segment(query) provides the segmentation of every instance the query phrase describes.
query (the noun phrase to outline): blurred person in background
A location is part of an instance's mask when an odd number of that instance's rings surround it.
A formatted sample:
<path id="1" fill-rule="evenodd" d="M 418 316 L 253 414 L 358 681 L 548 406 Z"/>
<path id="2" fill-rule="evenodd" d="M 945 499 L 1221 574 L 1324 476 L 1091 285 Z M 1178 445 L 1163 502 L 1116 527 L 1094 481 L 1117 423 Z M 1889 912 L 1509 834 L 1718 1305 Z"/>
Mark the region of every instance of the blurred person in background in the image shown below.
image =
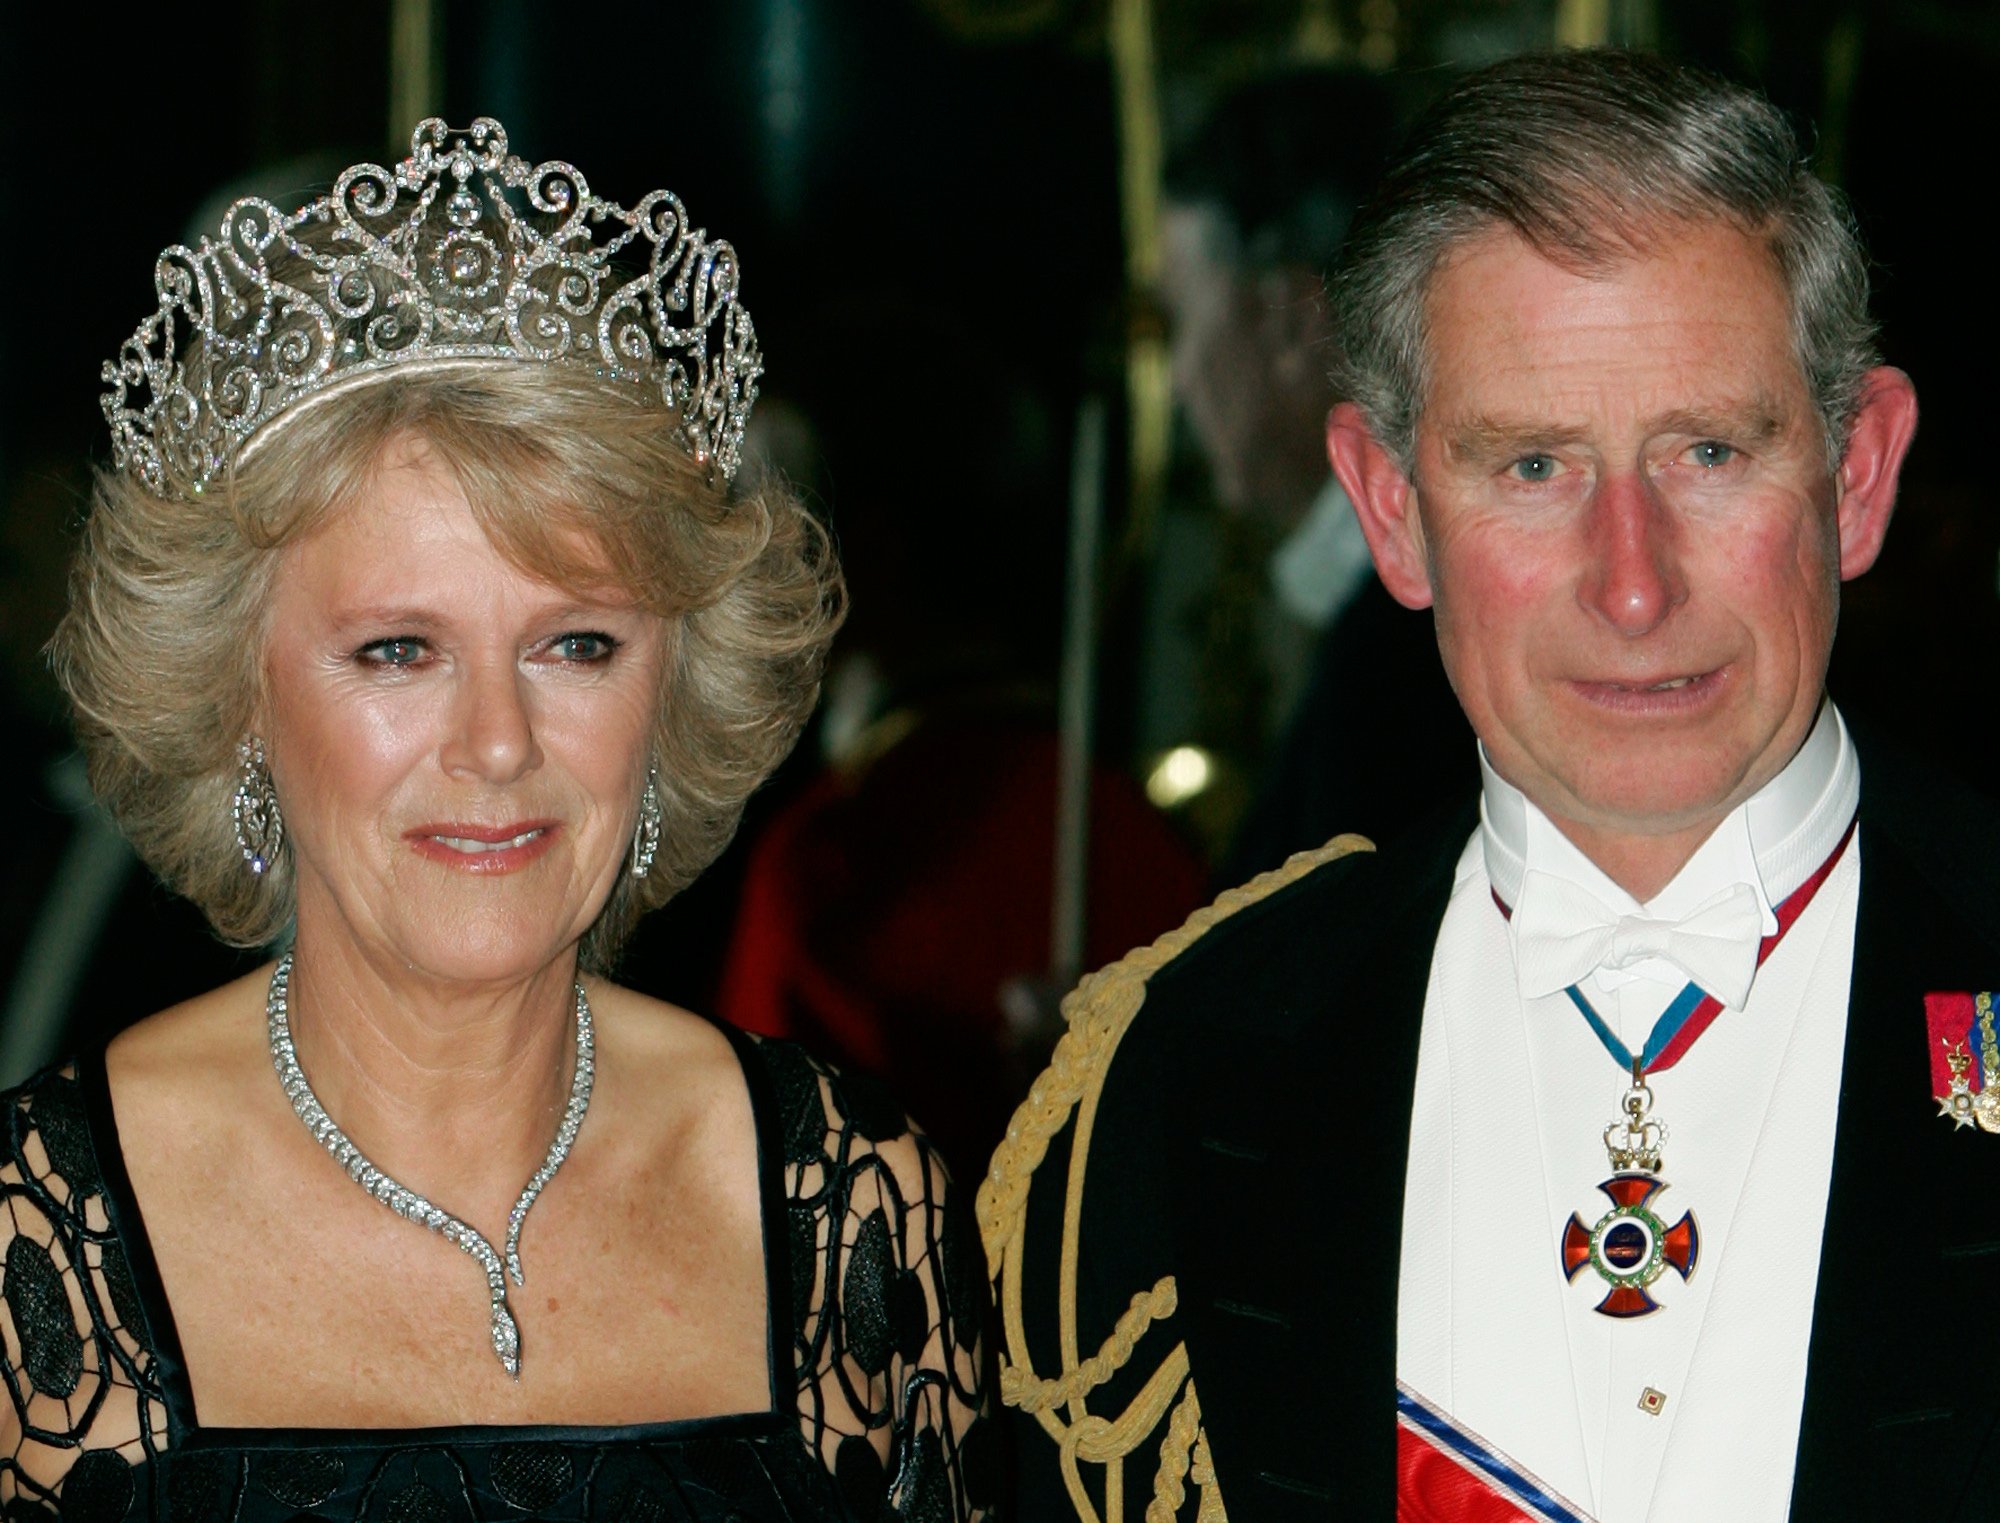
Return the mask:
<path id="1" fill-rule="evenodd" d="M 55 653 L 100 800 L 146 862 L 240 947 L 283 946 L 275 963 L 158 1014 L 4 1095 L 0 1496 L 10 1516 L 316 1518 L 976 1518 L 994 1482 L 981 1378 L 982 1287 L 941 1160 L 890 1100 L 784 1043 L 754 1041 L 607 981 L 624 937 L 722 849 L 747 795 L 788 750 L 812 705 L 843 595 L 824 532 L 774 482 L 731 486 L 762 361 L 730 245 L 708 238 L 665 191 L 627 207 L 593 196 L 566 164 L 527 165 L 488 120 L 461 134 L 427 121 L 393 170 L 358 164 L 298 213 L 239 200 L 213 240 L 167 250 L 155 272 L 159 305 L 105 370 L 115 468 L 100 474 Z"/>
<path id="2" fill-rule="evenodd" d="M 1167 165 L 1162 293 L 1168 310 L 1174 392 L 1223 512 L 1252 522 L 1270 545 L 1263 625 L 1279 738 L 1246 815 L 1212 877 L 1221 886 L 1240 882 L 1351 827 L 1389 841 L 1470 779 L 1466 726 L 1436 660 L 1434 639 L 1418 622 L 1406 619 L 1376 578 L 1351 505 L 1327 467 L 1321 424 L 1332 401 L 1330 334 L 1321 273 L 1386 152 L 1396 124 L 1395 96 L 1380 76 L 1317 68 L 1260 79 L 1224 97 Z"/>

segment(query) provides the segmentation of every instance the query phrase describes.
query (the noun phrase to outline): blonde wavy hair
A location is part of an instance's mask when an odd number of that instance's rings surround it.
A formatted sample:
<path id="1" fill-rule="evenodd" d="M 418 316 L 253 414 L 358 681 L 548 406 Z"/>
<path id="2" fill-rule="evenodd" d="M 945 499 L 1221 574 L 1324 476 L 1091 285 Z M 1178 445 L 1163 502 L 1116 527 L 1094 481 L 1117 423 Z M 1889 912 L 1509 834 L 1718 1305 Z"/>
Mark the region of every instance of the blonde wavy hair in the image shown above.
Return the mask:
<path id="1" fill-rule="evenodd" d="M 685 887 L 729 842 L 747 798 L 790 750 L 815 703 L 827 647 L 845 611 L 844 587 L 825 531 L 784 484 L 770 478 L 730 491 L 675 442 L 675 417 L 639 388 L 559 365 L 502 362 L 389 375 L 322 399 L 282 419 L 249 459 L 193 502 L 154 495 L 125 473 L 100 472 L 71 578 L 70 604 L 50 647 L 55 674 L 71 700 L 94 791 L 149 867 L 202 909 L 225 942 L 254 947 L 277 939 L 295 913 L 289 843 L 261 878 L 247 871 L 230 819 L 239 745 L 260 705 L 267 598 L 280 553 L 367 489 L 391 439 L 420 437 L 454 475 L 495 548 L 522 571 L 571 590 L 603 589 L 606 575 L 669 626 L 654 742 L 664 814 L 661 847 L 645 879 L 624 872 L 579 949 L 585 968 L 607 970 L 639 917 Z"/>

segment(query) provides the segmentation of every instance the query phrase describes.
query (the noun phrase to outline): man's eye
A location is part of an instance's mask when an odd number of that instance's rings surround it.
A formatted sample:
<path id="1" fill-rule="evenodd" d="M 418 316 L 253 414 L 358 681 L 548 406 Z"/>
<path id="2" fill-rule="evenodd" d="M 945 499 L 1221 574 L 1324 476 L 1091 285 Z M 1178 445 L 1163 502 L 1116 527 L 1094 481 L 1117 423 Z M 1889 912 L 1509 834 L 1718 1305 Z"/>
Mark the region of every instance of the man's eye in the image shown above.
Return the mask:
<path id="1" fill-rule="evenodd" d="M 367 664 L 395 667 L 412 666 L 426 654 L 425 641 L 414 637 L 397 637 L 378 641 L 365 645 L 356 652 L 357 658 Z"/>
<path id="2" fill-rule="evenodd" d="M 1726 464 L 1735 457 L 1736 452 L 1733 447 L 1718 441 L 1709 440 L 1698 443 L 1691 448 L 1688 455 L 1692 462 L 1705 468 L 1713 468 Z"/>
<path id="3" fill-rule="evenodd" d="M 1514 462 L 1509 469 L 1516 479 L 1528 482 L 1540 482 L 1549 480 L 1559 471 L 1558 461 L 1546 454 L 1537 453 L 1525 456 Z"/>

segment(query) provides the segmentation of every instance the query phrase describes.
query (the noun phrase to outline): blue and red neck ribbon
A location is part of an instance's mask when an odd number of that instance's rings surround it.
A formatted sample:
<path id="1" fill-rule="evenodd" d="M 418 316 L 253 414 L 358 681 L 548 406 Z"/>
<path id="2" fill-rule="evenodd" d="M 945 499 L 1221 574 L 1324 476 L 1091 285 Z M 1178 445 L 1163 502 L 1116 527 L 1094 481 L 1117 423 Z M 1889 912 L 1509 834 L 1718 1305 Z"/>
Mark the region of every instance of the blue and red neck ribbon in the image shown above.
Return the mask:
<path id="1" fill-rule="evenodd" d="M 1640 1053 L 1636 1055 L 1614 1034 L 1575 983 L 1564 990 L 1623 1072 L 1643 1076 L 1668 1070 L 1681 1059 L 1721 1013 L 1722 1003 L 1690 981 L 1675 997 L 1655 1023 Z M 1808 906 L 1844 854 L 1857 829 L 1858 815 L 1848 826 L 1827 859 L 1775 909 L 1776 931 L 1761 938 L 1756 957 L 1759 969 Z M 1511 907 L 1494 891 L 1493 898 L 1504 917 L 1511 919 Z"/>

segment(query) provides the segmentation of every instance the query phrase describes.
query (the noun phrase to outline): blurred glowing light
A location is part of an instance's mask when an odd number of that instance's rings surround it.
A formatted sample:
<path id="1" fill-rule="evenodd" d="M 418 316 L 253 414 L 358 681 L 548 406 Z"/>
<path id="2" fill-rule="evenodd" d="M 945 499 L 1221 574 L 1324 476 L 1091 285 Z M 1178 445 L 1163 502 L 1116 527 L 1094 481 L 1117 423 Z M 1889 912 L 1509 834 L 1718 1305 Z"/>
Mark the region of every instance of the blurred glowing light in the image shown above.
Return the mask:
<path id="1" fill-rule="evenodd" d="M 1152 802 L 1163 809 L 1172 808 L 1186 802 L 1209 786 L 1214 776 L 1214 765 L 1209 753 L 1201 747 L 1183 745 L 1171 749 L 1161 756 L 1146 778 L 1145 789 Z"/>

